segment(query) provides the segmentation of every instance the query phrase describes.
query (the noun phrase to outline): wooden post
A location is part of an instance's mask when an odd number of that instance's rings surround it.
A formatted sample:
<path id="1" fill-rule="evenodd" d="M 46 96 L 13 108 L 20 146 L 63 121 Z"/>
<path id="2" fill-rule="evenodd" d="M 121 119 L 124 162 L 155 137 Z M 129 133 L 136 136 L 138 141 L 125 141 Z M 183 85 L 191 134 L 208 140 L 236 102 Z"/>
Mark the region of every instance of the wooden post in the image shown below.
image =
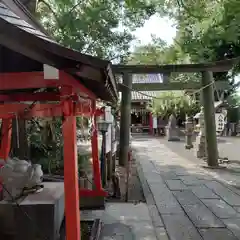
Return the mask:
<path id="1" fill-rule="evenodd" d="M 2 119 L 1 134 L 0 154 L 0 158 L 6 160 L 9 156 L 11 146 L 11 142 L 12 124 L 12 119 L 10 118 L 6 119 Z"/>
<path id="2" fill-rule="evenodd" d="M 154 134 L 153 123 L 153 116 L 151 112 L 149 112 L 149 133 L 150 135 L 154 135 L 155 133 Z"/>
<path id="3" fill-rule="evenodd" d="M 93 116 L 94 126 L 95 126 L 93 130 L 91 139 L 92 151 L 93 170 L 94 176 L 94 188 L 95 188 L 100 191 L 102 189 L 100 171 L 99 157 L 98 144 L 98 140 L 97 123 L 97 119 L 96 115 Z M 96 110 L 96 101 L 94 100 L 93 99 L 91 103 L 92 105 L 92 109 L 94 113 Z"/>
<path id="4" fill-rule="evenodd" d="M 124 73 L 123 76 L 122 96 L 121 103 L 121 110 L 120 131 L 120 142 L 119 161 L 119 165 L 123 166 L 127 166 L 129 147 L 129 138 L 131 119 L 131 94 L 132 82 L 132 78 L 131 74 L 127 73 Z"/>
<path id="5" fill-rule="evenodd" d="M 107 180 L 111 180 L 112 176 L 112 151 L 111 151 L 106 154 L 107 168 Z"/>
<path id="6" fill-rule="evenodd" d="M 214 100 L 214 96 L 213 85 L 211 84 L 213 80 L 212 72 L 206 71 L 202 73 L 202 87 L 206 87 L 202 90 L 202 100 L 204 112 L 205 130 L 206 139 L 207 151 L 207 160 L 208 166 L 215 167 L 219 166 L 218 165 L 218 154 L 217 141 L 216 132 L 215 115 Z"/>
<path id="7" fill-rule="evenodd" d="M 106 134 L 104 131 L 102 134 L 102 140 L 101 157 L 101 173 L 102 187 L 104 188 L 107 181 L 107 169 L 106 165 L 107 167 L 106 160 Z"/>
<path id="8" fill-rule="evenodd" d="M 76 116 L 73 115 L 74 105 L 73 100 L 63 101 L 63 111 L 65 118 L 63 122 L 63 127 L 64 151 L 64 181 L 65 203 L 66 229 L 66 239 L 77 240 L 81 239 L 80 222 L 80 206 L 78 173 L 77 143 L 77 139 L 76 132 L 77 132 L 76 125 Z M 71 89 L 63 89 L 62 95 L 72 93 Z"/>

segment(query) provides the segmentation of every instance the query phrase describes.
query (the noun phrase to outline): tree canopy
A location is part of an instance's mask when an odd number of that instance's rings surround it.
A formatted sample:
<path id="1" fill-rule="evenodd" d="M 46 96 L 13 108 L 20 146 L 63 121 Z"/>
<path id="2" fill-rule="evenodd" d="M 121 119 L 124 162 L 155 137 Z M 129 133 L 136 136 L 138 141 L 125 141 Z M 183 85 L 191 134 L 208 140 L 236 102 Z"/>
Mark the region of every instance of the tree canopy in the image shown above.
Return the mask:
<path id="1" fill-rule="evenodd" d="M 136 28 L 142 26 L 145 20 L 155 12 L 154 5 L 144 0 L 137 1 L 127 0 L 73 0 L 38 0 L 37 13 L 39 18 L 48 31 L 61 43 L 66 46 L 77 50 L 103 58 L 114 59 L 127 54 L 129 50 L 131 40 L 133 39 L 132 31 Z"/>
<path id="2" fill-rule="evenodd" d="M 174 20 L 177 27 L 177 33 L 173 44 L 169 46 L 161 41 L 152 41 L 150 45 L 136 47 L 129 59 L 127 63 L 159 64 L 192 63 L 196 63 L 216 61 L 232 58 L 240 56 L 240 6 L 238 0 L 171 0 L 167 1 L 163 1 L 162 4 L 156 4 L 156 11 L 162 16 L 167 16 Z M 215 81 L 228 81 L 231 87 L 229 91 L 224 91 L 225 98 L 232 94 L 240 84 L 240 81 L 236 81 L 235 77 L 239 72 L 239 65 L 235 65 L 231 71 L 227 72 L 214 73 L 214 77 Z M 199 81 L 200 74 L 171 74 L 171 81 Z"/>

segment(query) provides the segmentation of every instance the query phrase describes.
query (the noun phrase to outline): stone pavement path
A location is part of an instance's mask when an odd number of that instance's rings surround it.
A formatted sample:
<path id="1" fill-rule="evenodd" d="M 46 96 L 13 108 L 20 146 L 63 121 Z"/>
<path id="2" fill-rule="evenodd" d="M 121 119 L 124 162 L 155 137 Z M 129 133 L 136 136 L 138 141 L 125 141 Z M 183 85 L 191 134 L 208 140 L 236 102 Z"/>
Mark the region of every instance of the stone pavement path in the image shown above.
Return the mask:
<path id="1" fill-rule="evenodd" d="M 129 203 L 106 203 L 106 207 L 105 210 L 89 210 L 81 211 L 81 219 L 86 221 L 93 220 L 97 218 L 100 218 L 103 224 L 100 236 L 100 240 L 157 240 L 153 225 L 151 218 L 149 214 L 148 208 L 145 203 L 135 203 L 137 204 Z"/>
<path id="2" fill-rule="evenodd" d="M 204 169 L 184 158 L 179 156 L 157 140 L 153 138 L 139 138 L 133 140 L 132 144 L 134 151 L 134 156 L 138 163 L 138 170 L 144 193 L 155 230 L 159 240 L 215 240 L 235 240 L 240 239 L 240 191 L 232 187 L 226 186 L 219 182 L 210 175 Z"/>

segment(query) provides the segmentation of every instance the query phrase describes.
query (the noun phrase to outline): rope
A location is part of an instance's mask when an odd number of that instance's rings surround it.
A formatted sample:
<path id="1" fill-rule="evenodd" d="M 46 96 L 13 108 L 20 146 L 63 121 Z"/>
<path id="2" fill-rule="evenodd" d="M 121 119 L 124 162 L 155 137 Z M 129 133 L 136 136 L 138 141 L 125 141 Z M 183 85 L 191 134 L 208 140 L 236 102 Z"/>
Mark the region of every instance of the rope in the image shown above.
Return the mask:
<path id="1" fill-rule="evenodd" d="M 122 85 L 127 88 L 131 90 L 132 91 L 138 92 L 140 94 L 144 96 L 148 96 L 147 97 L 159 100 L 162 100 L 166 98 L 164 97 L 158 97 L 152 96 L 148 94 L 142 92 L 138 90 L 134 90 L 134 89 L 129 87 L 126 85 L 121 83 L 121 85 Z M 215 81 L 212 81 L 212 82 L 208 84 L 193 92 L 187 95 L 193 96 L 191 95 L 195 96 L 195 94 L 200 92 L 206 88 L 210 86 L 215 84 Z M 182 96 L 177 96 L 175 97 L 171 98 L 174 99 L 182 98 Z"/>

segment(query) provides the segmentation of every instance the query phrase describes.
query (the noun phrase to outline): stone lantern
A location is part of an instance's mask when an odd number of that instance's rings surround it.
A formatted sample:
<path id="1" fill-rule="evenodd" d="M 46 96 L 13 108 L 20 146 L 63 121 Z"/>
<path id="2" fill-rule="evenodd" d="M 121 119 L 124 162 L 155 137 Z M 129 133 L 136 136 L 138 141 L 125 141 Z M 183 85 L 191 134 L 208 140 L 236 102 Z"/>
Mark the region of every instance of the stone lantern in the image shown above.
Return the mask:
<path id="1" fill-rule="evenodd" d="M 185 148 L 188 149 L 194 148 L 193 147 L 192 137 L 193 135 L 193 119 L 190 117 L 186 117 L 186 120 L 185 125 L 186 131 L 185 136 L 186 134 L 185 140 L 186 140 L 185 144 Z"/>

